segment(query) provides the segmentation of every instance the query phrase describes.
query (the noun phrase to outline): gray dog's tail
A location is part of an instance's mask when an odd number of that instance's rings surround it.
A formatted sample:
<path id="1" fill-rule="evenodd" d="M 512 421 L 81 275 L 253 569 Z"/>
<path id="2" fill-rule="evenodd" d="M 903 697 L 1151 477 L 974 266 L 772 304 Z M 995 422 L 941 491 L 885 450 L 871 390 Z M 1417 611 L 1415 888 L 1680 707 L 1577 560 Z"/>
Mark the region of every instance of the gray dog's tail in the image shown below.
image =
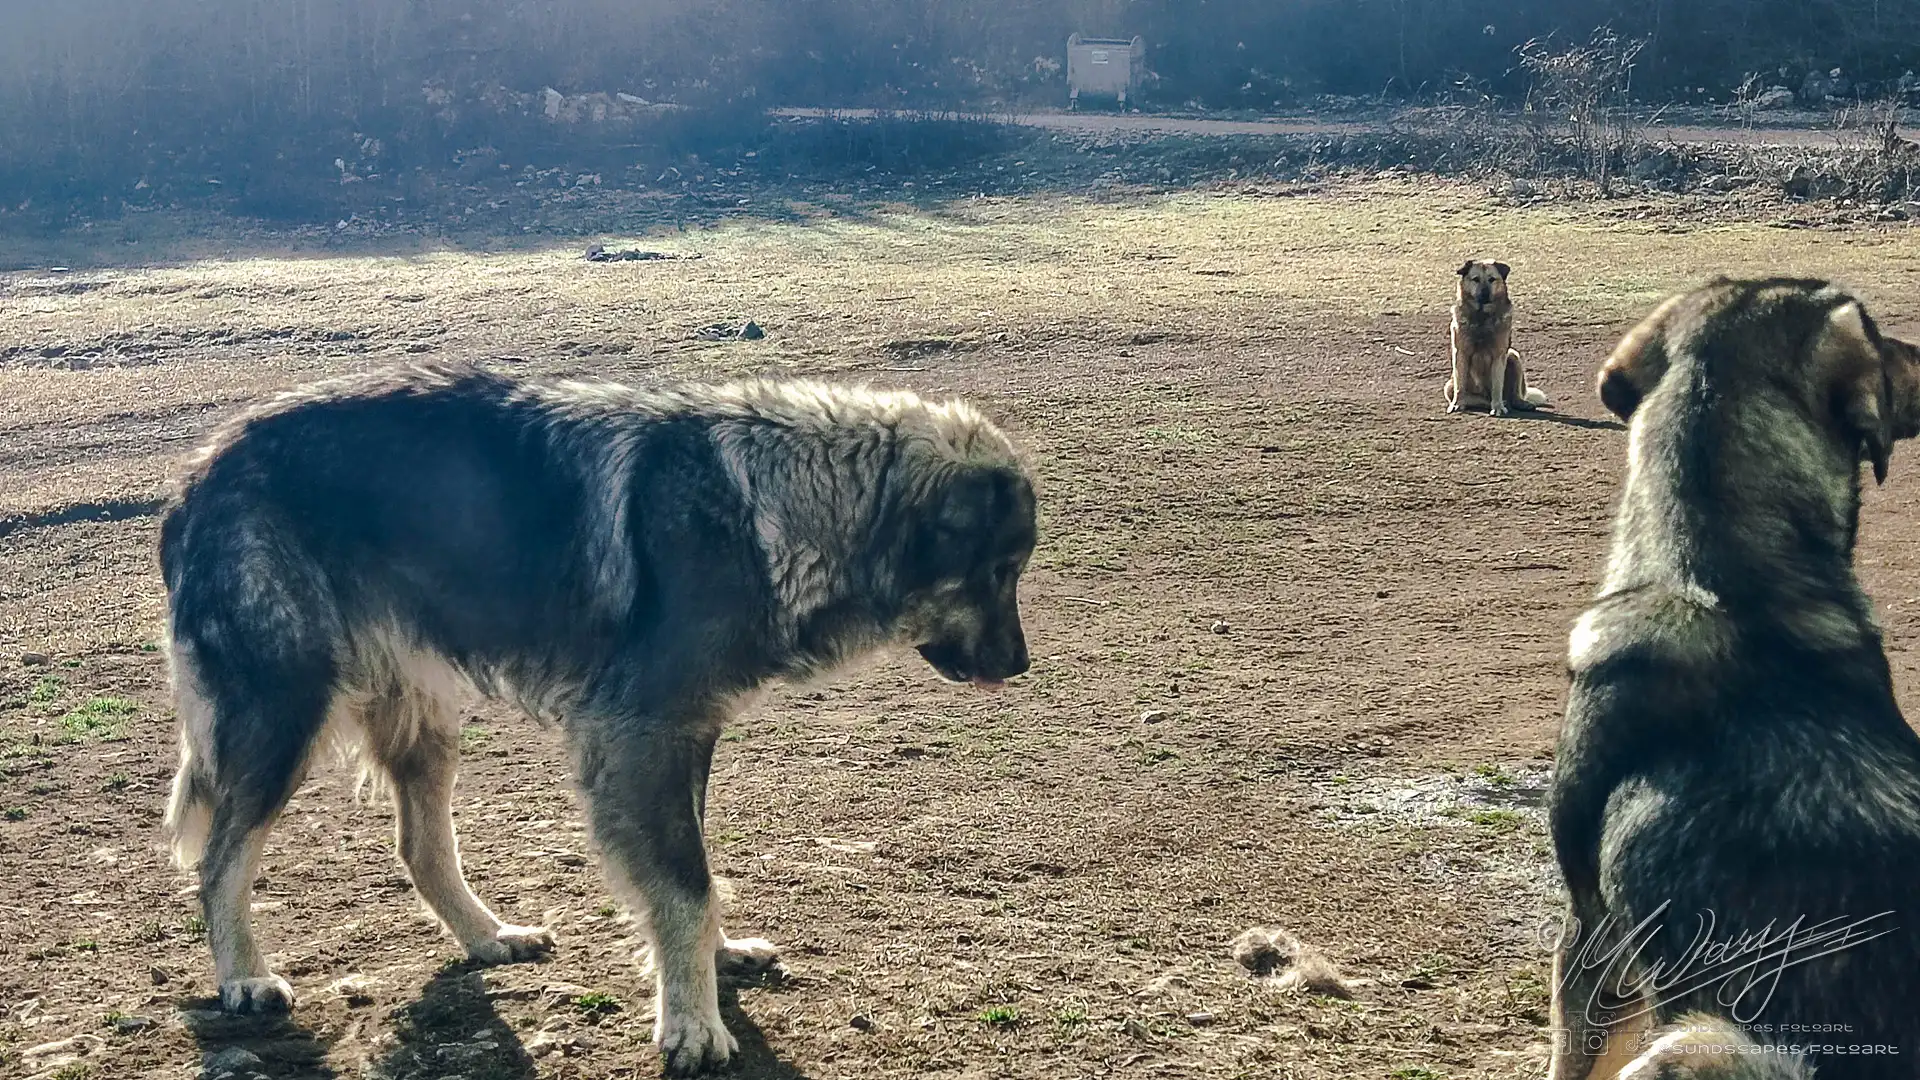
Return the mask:
<path id="1" fill-rule="evenodd" d="M 1814 1070 L 1800 1057 L 1781 1047 L 1757 1043 L 1744 1031 L 1722 1018 L 1692 1013 L 1659 1032 L 1647 1051 L 1617 1074 L 1617 1080 L 1813 1080 Z"/>

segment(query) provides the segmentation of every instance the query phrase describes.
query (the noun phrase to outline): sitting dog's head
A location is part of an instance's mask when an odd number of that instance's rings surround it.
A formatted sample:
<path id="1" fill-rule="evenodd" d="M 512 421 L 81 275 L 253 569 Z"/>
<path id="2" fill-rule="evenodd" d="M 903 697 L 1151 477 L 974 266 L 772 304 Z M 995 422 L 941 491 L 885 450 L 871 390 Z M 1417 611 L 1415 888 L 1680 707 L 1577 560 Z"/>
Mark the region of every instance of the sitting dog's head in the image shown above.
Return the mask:
<path id="1" fill-rule="evenodd" d="M 1769 394 L 1784 408 L 1776 411 L 1781 417 L 1797 414 L 1825 436 L 1844 459 L 1871 462 L 1876 480 L 1884 482 L 1894 442 L 1920 435 L 1920 347 L 1883 335 L 1858 299 L 1825 281 L 1793 279 L 1735 280 L 1720 278 L 1695 291 L 1669 298 L 1622 339 L 1599 372 L 1597 390 L 1607 409 L 1629 423 L 1676 368 L 1686 367 L 1689 379 L 1721 401 L 1744 395 Z"/>
<path id="2" fill-rule="evenodd" d="M 1457 272 L 1459 277 L 1458 296 L 1460 302 L 1484 311 L 1508 297 L 1507 280 L 1511 268 L 1505 263 L 1482 260 L 1470 260 L 1463 264 Z"/>
<path id="3" fill-rule="evenodd" d="M 906 570 L 907 599 L 901 625 L 908 640 L 943 679 L 992 689 L 1029 669 L 1029 656 L 1018 607 L 1017 586 L 1037 541 L 1036 504 L 1032 483 L 1016 466 L 972 464 L 958 467 L 931 494 L 909 548 Z"/>

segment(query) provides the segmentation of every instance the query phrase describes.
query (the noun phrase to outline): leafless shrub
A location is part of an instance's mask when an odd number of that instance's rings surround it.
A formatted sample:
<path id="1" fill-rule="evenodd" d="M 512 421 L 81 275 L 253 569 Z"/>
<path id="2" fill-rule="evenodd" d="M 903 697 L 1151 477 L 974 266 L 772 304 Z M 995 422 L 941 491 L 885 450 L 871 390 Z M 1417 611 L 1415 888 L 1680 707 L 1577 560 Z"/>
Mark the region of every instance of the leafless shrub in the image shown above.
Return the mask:
<path id="1" fill-rule="evenodd" d="M 1732 97 L 1733 111 L 1744 128 L 1752 129 L 1761 96 L 1767 91 L 1768 84 L 1758 72 L 1748 72 L 1734 91 Z"/>
<path id="2" fill-rule="evenodd" d="M 1891 95 L 1842 109 L 1837 113 L 1835 124 L 1841 145 L 1839 174 L 1855 197 L 1884 203 L 1912 200 L 1920 190 L 1920 145 L 1905 138 L 1900 131 L 1906 107 L 1900 96 Z"/>
<path id="3" fill-rule="evenodd" d="M 1633 123 L 1630 99 L 1635 58 L 1646 48 L 1646 40 L 1624 39 L 1609 27 L 1600 27 L 1586 44 L 1556 49 L 1549 40 L 1533 39 L 1516 49 L 1522 66 L 1534 80 L 1530 93 L 1535 103 L 1552 115 L 1564 117 L 1585 160 L 1585 175 L 1598 183 L 1602 196 L 1611 195 L 1615 171 L 1626 151 L 1639 140 L 1637 125 Z"/>

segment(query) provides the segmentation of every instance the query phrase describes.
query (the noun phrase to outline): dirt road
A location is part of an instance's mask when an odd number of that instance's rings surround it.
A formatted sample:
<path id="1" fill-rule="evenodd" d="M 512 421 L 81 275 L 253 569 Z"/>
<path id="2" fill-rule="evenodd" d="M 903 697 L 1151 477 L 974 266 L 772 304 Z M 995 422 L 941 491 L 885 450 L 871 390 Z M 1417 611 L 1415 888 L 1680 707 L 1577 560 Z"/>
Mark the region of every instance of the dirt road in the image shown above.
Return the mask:
<path id="1" fill-rule="evenodd" d="M 1329 120 L 1296 117 L 1263 119 L 1225 119 L 1091 111 L 993 114 L 993 118 L 1043 129 L 1090 134 L 1119 133 L 1138 135 L 1269 136 L 1352 135 L 1377 133 L 1389 125 L 1385 119 Z M 1795 125 L 1770 122 L 1753 126 L 1655 122 L 1646 126 L 1643 133 L 1650 141 L 1686 144 L 1729 143 L 1769 146 L 1834 146 L 1842 137 L 1827 119 L 1808 115 Z M 815 117 L 827 114 L 818 109 L 777 109 L 777 115 Z M 1431 122 L 1413 114 L 1396 122 L 1416 129 Z M 838 116 L 872 116 L 874 110 L 840 110 Z M 1909 140 L 1920 136 L 1920 128 L 1907 127 L 1902 132 Z"/>

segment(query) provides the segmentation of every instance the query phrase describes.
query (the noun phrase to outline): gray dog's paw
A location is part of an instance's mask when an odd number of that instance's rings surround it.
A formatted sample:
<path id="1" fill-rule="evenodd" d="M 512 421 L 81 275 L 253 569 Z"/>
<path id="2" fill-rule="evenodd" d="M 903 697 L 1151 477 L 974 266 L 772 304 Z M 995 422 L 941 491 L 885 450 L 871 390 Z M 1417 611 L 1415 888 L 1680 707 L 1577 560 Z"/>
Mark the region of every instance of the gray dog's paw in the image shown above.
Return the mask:
<path id="1" fill-rule="evenodd" d="M 269 974 L 261 977 L 230 979 L 220 985 L 220 1003 L 227 1012 L 238 1015 L 258 1015 L 290 1011 L 294 997 L 290 984 L 277 975 Z"/>
<path id="2" fill-rule="evenodd" d="M 498 931 L 493 939 L 468 948 L 471 959 L 488 964 L 506 964 L 530 961 L 543 957 L 553 950 L 555 944 L 553 936 L 546 928 L 505 925 Z"/>
<path id="3" fill-rule="evenodd" d="M 725 1064 L 738 1049 L 738 1043 L 726 1028 L 717 1010 L 710 1017 L 678 1012 L 663 1016 L 656 1026 L 655 1040 L 663 1060 L 664 1072 L 670 1076 L 692 1076 Z"/>
<path id="4" fill-rule="evenodd" d="M 736 980 L 756 981 L 783 976 L 778 948 L 765 939 L 756 938 L 730 939 L 716 952 L 716 971 L 721 978 Z"/>

